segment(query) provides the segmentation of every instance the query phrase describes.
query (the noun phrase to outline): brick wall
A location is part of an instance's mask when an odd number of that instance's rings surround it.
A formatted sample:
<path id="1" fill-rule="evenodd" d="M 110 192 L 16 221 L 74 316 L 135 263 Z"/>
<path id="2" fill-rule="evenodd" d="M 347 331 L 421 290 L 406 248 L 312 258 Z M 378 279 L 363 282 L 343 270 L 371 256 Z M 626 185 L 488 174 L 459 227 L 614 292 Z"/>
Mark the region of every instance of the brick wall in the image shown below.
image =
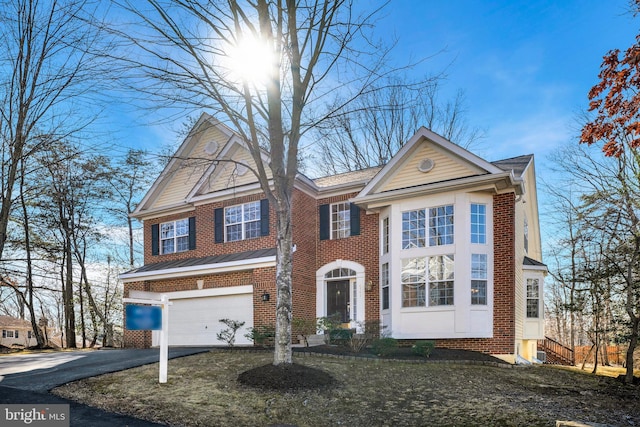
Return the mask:
<path id="1" fill-rule="evenodd" d="M 494 279 L 493 338 L 436 340 L 436 346 L 446 348 L 472 350 L 492 354 L 513 354 L 515 350 L 515 216 L 515 193 L 507 193 L 493 196 L 494 268 Z"/>
<path id="2" fill-rule="evenodd" d="M 365 291 L 365 320 L 378 320 L 380 315 L 379 300 L 379 216 L 377 213 L 368 214 L 362 209 L 360 215 L 361 224 L 360 235 L 341 239 L 319 240 L 319 226 L 315 229 L 316 239 L 318 239 L 318 253 L 316 265 L 316 270 L 328 263 L 340 259 L 347 260 L 359 263 L 365 267 L 365 283 L 371 281 L 373 285 L 370 291 Z M 356 196 L 357 192 L 318 200 L 317 206 L 345 201 L 352 197 Z M 318 217 L 317 208 L 314 216 Z"/>
<path id="3" fill-rule="evenodd" d="M 269 218 L 270 226 L 270 232 L 267 236 L 233 242 L 215 243 L 214 224 L 214 209 L 256 201 L 264 199 L 264 195 L 261 193 L 253 195 L 231 199 L 206 205 L 196 206 L 195 211 L 149 219 L 144 221 L 144 260 L 146 265 L 164 261 L 169 261 L 223 254 L 237 253 L 259 249 L 275 247 L 276 235 L 275 230 L 276 218 L 273 207 L 271 205 Z M 151 248 L 151 225 L 196 216 L 196 249 L 182 252 L 168 254 L 152 255 Z"/>

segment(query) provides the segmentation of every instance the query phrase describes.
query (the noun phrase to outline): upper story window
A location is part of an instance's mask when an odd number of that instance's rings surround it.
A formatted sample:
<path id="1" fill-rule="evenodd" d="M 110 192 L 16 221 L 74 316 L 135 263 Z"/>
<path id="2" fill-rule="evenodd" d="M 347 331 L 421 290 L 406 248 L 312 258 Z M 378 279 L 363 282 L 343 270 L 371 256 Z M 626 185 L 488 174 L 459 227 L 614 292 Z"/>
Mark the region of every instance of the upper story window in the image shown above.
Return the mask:
<path id="1" fill-rule="evenodd" d="M 402 248 L 405 249 L 426 247 L 427 217 L 428 213 L 429 246 L 436 246 L 453 244 L 454 240 L 454 210 L 453 205 L 446 205 L 446 206 L 402 212 Z"/>
<path id="2" fill-rule="evenodd" d="M 14 338 L 14 331 L 12 330 L 3 330 L 2 333 L 2 337 L 5 338 Z M 16 329 L 15 334 L 15 338 L 18 338 L 18 332 Z"/>
<path id="3" fill-rule="evenodd" d="M 215 243 L 219 243 L 239 241 L 269 235 L 269 203 L 267 198 L 262 200 L 231 206 L 224 208 L 221 207 L 214 210 L 214 239 Z"/>
<path id="4" fill-rule="evenodd" d="M 382 222 L 382 253 L 385 254 L 389 252 L 389 238 L 390 234 L 389 225 L 389 217 L 385 217 Z"/>
<path id="5" fill-rule="evenodd" d="M 164 254 L 187 251 L 189 248 L 189 222 L 187 218 L 160 224 L 160 245 L 161 253 Z"/>
<path id="6" fill-rule="evenodd" d="M 246 239 L 255 238 L 261 236 L 261 215 L 260 202 L 257 201 L 229 207 L 225 209 L 225 241 L 230 242 Z"/>
<path id="7" fill-rule="evenodd" d="M 151 243 L 152 255 L 168 254 L 186 251 L 195 249 L 196 242 L 195 233 L 195 217 L 188 218 L 151 225 Z"/>
<path id="8" fill-rule="evenodd" d="M 486 243 L 486 205 L 482 204 L 471 204 L 471 243 L 484 244 Z"/>
<path id="9" fill-rule="evenodd" d="M 471 254 L 471 305 L 487 305 L 487 254 Z"/>
<path id="10" fill-rule="evenodd" d="M 320 240 L 339 239 L 359 235 L 360 233 L 360 210 L 357 205 L 347 202 L 340 202 L 332 204 L 324 204 L 319 206 L 319 222 L 320 227 L 319 234 Z"/>
<path id="11" fill-rule="evenodd" d="M 524 235 L 524 247 L 525 253 L 528 253 L 529 241 L 529 228 L 527 218 L 525 214 L 524 221 L 524 227 L 523 231 Z"/>
<path id="12" fill-rule="evenodd" d="M 350 204 L 346 202 L 331 204 L 331 220 L 330 224 L 331 230 L 331 239 L 336 239 L 348 237 L 350 234 Z"/>
<path id="13" fill-rule="evenodd" d="M 540 318 L 540 292 L 539 279 L 535 278 L 528 278 L 526 284 L 526 318 Z"/>

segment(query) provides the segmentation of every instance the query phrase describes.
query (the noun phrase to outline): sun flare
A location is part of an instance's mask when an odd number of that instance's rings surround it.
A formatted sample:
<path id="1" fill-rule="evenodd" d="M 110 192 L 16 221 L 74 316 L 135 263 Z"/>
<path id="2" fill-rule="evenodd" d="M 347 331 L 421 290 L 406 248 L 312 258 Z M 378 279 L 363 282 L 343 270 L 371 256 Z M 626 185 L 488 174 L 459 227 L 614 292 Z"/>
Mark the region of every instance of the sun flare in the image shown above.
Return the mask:
<path id="1" fill-rule="evenodd" d="M 267 80 L 271 63 L 273 59 L 273 55 L 268 45 L 262 41 L 252 37 L 246 37 L 228 51 L 229 67 L 231 71 L 239 80 L 261 86 L 265 84 Z"/>

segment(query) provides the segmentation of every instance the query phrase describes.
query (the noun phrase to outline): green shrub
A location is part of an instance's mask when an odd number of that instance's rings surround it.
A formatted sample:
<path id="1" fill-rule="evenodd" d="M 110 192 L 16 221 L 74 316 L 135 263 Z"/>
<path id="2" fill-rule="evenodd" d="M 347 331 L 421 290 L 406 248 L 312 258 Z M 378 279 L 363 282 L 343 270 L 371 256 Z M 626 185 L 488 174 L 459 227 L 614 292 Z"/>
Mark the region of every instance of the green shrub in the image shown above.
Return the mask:
<path id="1" fill-rule="evenodd" d="M 398 341 L 393 338 L 380 338 L 372 342 L 372 352 L 377 355 L 383 357 L 387 357 L 393 354 L 397 350 L 398 346 Z"/>
<path id="2" fill-rule="evenodd" d="M 351 338 L 355 331 L 351 329 L 340 328 L 336 328 L 329 331 L 329 343 L 339 345 L 346 345 Z"/>
<path id="3" fill-rule="evenodd" d="M 247 337 L 246 338 L 253 341 L 255 346 L 256 345 L 264 347 L 268 347 L 273 346 L 275 335 L 275 325 L 261 325 L 261 326 L 249 328 L 249 332 L 243 336 Z"/>
<path id="4" fill-rule="evenodd" d="M 431 340 L 424 341 L 417 341 L 412 347 L 412 353 L 418 356 L 428 358 L 434 350 L 435 346 L 435 342 Z"/>

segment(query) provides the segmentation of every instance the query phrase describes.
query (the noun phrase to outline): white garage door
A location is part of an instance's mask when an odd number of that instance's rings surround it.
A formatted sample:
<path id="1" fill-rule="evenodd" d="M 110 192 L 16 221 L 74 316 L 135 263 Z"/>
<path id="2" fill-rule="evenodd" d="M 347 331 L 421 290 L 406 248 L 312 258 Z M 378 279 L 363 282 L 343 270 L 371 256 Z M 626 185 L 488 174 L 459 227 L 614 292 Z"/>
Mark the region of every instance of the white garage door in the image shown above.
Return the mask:
<path id="1" fill-rule="evenodd" d="M 197 346 L 226 345 L 226 342 L 217 340 L 217 334 L 228 327 L 218 321 L 221 319 L 228 319 L 236 321 L 242 321 L 246 322 L 236 333 L 235 345 L 250 345 L 254 343 L 244 336 L 253 325 L 253 299 L 251 293 L 235 294 L 189 298 L 184 298 L 189 292 L 180 292 L 180 298 L 173 299 L 171 293 L 167 294 L 172 303 L 169 307 L 169 346 Z M 159 332 L 153 331 L 153 346 L 159 345 Z"/>

